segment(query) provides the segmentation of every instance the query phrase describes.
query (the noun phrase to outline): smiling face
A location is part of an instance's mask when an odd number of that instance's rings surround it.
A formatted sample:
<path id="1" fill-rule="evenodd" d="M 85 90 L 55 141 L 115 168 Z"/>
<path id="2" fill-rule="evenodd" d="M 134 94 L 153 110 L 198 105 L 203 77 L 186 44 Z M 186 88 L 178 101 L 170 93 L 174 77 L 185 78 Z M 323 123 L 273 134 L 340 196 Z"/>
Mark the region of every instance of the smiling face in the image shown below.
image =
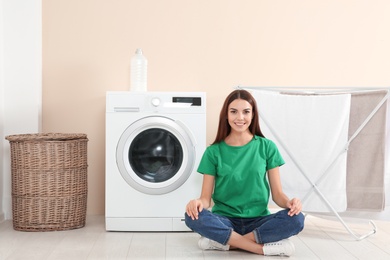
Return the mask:
<path id="1" fill-rule="evenodd" d="M 248 101 L 241 99 L 236 99 L 230 103 L 228 109 L 228 120 L 229 124 L 231 127 L 231 131 L 234 132 L 242 133 L 250 130 L 248 130 L 248 129 L 252 121 L 253 116 L 252 107 Z"/>

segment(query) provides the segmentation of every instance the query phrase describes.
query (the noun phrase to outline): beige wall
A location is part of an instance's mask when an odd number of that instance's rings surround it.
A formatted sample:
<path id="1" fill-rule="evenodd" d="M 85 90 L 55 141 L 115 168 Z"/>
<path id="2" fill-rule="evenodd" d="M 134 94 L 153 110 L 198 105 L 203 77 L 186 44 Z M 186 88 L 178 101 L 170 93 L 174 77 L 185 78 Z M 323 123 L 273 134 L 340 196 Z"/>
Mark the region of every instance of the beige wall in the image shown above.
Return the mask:
<path id="1" fill-rule="evenodd" d="M 105 91 L 129 90 L 129 69 L 130 59 L 136 48 L 141 47 L 148 59 L 148 91 L 207 91 L 207 139 L 210 143 L 215 135 L 218 113 L 225 96 L 237 85 L 256 86 L 389 86 L 390 68 L 390 0 L 335 0 L 323 1 L 301 0 L 289 1 L 229 0 L 167 0 L 163 1 L 149 0 L 43 0 L 43 132 L 83 132 L 89 136 L 89 189 L 88 214 L 104 214 Z"/>

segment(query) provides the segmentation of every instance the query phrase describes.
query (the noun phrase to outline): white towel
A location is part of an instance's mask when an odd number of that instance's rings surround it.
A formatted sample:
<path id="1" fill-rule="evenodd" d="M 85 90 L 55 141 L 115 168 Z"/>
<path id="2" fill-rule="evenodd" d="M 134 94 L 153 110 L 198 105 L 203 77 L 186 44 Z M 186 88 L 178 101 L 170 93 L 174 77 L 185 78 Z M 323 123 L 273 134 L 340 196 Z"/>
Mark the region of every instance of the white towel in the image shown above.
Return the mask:
<path id="1" fill-rule="evenodd" d="M 348 140 L 348 132 L 351 96 L 350 94 L 327 95 L 299 95 L 283 94 L 272 91 L 256 90 L 252 92 L 258 104 L 261 128 L 265 136 L 275 142 L 286 162 L 280 169 L 283 188 L 285 193 L 291 198 L 296 197 L 303 199 L 303 210 L 314 212 L 328 212 L 332 211 L 325 202 L 326 199 L 337 212 L 345 211 L 347 207 L 346 188 L 346 171 L 347 153 L 343 152 Z M 307 179 L 304 174 L 315 184 L 324 198 L 315 191 L 313 186 Z M 329 166 L 332 167 L 323 175 Z M 295 165 L 300 165 L 300 169 Z"/>

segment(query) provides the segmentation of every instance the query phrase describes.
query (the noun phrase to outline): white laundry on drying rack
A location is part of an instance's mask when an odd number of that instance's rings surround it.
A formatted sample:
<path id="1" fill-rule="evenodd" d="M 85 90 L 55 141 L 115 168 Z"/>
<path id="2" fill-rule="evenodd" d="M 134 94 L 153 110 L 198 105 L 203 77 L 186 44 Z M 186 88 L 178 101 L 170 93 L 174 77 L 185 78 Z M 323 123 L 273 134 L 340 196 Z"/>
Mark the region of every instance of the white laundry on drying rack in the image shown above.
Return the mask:
<path id="1" fill-rule="evenodd" d="M 280 169 L 284 191 L 290 197 L 295 196 L 303 199 L 313 187 L 300 172 L 304 171 L 314 181 L 319 180 L 333 160 L 330 172 L 318 186 L 325 195 L 327 199 L 337 211 L 345 211 L 347 207 L 346 188 L 346 169 L 347 155 L 344 151 L 348 138 L 349 113 L 351 94 L 337 95 L 292 95 L 266 91 L 255 91 L 252 95 L 256 98 L 259 107 L 260 121 L 263 133 L 277 144 L 287 163 Z M 322 202 L 322 198 L 318 194 L 314 194 L 302 202 L 304 211 L 321 212 L 329 212 L 329 208 Z M 340 151 L 336 155 L 335 151 Z"/>
<path id="2" fill-rule="evenodd" d="M 333 91 L 314 91 L 306 88 L 304 91 L 276 88 L 246 87 L 238 87 L 251 91 L 258 103 L 261 127 L 266 137 L 275 141 L 285 158 L 286 165 L 281 168 L 282 182 L 285 191 L 288 195 L 302 198 L 303 212 L 333 212 L 347 230 L 355 239 L 360 240 L 376 232 L 376 225 L 370 221 L 374 229 L 366 234 L 361 236 L 354 233 L 343 220 L 338 213 L 347 210 L 346 172 L 347 174 L 347 152 L 351 143 L 388 99 L 390 91 L 386 94 L 353 134 L 348 134 L 349 119 L 351 103 L 351 90 Z"/>

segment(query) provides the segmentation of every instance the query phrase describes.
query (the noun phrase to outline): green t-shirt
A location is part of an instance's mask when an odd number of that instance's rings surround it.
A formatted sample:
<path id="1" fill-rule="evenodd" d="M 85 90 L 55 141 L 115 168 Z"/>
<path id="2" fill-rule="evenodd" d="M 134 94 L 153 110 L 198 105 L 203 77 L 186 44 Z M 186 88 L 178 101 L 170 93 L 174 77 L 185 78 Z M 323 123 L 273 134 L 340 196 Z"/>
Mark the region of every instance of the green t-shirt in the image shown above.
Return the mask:
<path id="1" fill-rule="evenodd" d="M 215 176 L 215 185 L 212 197 L 215 204 L 212 209 L 214 213 L 230 217 L 249 218 L 269 215 L 268 204 L 270 194 L 270 190 L 266 174 L 268 170 L 283 165 L 284 161 L 275 144 L 270 140 L 256 136 L 247 144 L 243 146 L 229 146 L 223 141 L 219 143 L 209 146 L 204 153 L 198 168 L 199 173 Z"/>

